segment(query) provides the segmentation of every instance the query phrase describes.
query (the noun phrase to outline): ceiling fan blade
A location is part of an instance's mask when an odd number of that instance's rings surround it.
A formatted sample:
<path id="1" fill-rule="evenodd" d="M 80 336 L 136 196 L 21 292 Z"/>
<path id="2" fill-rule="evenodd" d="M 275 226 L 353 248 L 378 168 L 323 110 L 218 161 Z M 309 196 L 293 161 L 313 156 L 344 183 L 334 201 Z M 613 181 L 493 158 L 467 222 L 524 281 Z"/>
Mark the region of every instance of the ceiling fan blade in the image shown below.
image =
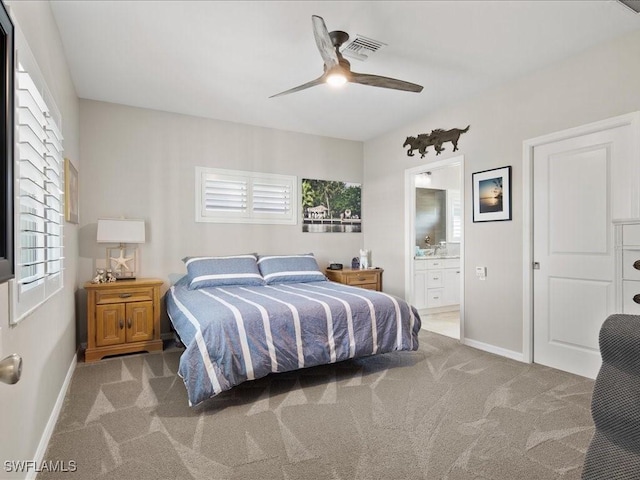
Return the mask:
<path id="1" fill-rule="evenodd" d="M 372 86 L 419 93 L 423 90 L 423 86 L 408 82 L 388 77 L 358 73 L 352 71 L 349 82 Z"/>
<path id="2" fill-rule="evenodd" d="M 285 95 L 303 90 L 323 83 L 325 82 L 325 75 L 323 74 L 322 76 L 316 79 L 306 83 L 290 89 L 271 96 L 268 98 L 272 98 Z"/>
<path id="3" fill-rule="evenodd" d="M 322 57 L 327 70 L 339 64 L 338 57 L 330 37 L 325 23 L 322 17 L 316 15 L 312 15 L 312 22 L 315 41 Z"/>

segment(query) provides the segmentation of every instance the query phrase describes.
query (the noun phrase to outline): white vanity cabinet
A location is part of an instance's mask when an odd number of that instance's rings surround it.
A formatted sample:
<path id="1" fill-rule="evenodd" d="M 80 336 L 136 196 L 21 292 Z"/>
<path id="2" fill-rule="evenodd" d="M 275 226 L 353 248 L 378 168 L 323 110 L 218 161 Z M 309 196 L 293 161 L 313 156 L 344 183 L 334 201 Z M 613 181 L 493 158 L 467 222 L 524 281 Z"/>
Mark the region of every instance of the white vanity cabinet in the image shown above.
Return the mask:
<path id="1" fill-rule="evenodd" d="M 413 303 L 416 308 L 420 309 L 453 306 L 460 303 L 460 258 L 425 258 L 425 259 L 414 259 L 414 294 Z"/>
<path id="2" fill-rule="evenodd" d="M 457 260 L 457 266 L 452 268 L 447 268 L 443 270 L 443 305 L 460 305 L 460 283 L 461 279 L 460 274 L 459 260 Z"/>

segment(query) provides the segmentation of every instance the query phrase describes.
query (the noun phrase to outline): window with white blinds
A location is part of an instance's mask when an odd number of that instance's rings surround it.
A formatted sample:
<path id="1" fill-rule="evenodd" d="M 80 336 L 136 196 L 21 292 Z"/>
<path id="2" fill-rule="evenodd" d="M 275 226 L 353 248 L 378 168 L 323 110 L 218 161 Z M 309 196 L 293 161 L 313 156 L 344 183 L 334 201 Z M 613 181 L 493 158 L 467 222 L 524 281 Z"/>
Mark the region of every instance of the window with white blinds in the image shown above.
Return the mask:
<path id="1" fill-rule="evenodd" d="M 297 192 L 297 177 L 292 176 L 210 168 L 196 167 L 196 222 L 283 224 L 297 224 L 297 210 L 296 206 Z"/>
<path id="2" fill-rule="evenodd" d="M 15 323 L 62 288 L 63 248 L 63 217 L 64 200 L 62 142 L 63 138 L 49 107 L 29 74 L 19 62 L 16 74 L 16 122 L 17 126 L 15 175 L 17 180 L 15 207 L 16 234 L 15 238 L 16 268 L 13 292 L 14 297 L 12 319 Z"/>
<path id="3" fill-rule="evenodd" d="M 462 214 L 461 195 L 459 190 L 447 190 L 447 195 L 448 213 L 447 217 L 448 221 L 447 232 L 447 242 L 460 242 L 462 234 Z"/>

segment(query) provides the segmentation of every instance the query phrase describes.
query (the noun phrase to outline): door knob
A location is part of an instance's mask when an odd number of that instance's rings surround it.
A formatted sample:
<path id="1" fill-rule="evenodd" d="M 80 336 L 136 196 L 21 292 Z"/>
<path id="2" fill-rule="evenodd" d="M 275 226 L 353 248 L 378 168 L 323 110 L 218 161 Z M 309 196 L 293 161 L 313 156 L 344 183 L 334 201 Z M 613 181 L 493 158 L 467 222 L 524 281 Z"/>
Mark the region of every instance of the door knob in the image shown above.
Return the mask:
<path id="1" fill-rule="evenodd" d="M 9 384 L 15 384 L 20 380 L 22 367 L 22 358 L 16 354 L 12 354 L 0 361 L 0 381 Z"/>

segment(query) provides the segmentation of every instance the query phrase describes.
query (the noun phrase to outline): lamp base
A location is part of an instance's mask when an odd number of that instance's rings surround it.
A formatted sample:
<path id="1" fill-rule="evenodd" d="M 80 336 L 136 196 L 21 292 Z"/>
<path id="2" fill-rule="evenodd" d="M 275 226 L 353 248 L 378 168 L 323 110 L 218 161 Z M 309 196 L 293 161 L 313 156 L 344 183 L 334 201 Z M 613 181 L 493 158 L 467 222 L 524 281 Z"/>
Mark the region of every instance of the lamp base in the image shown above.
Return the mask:
<path id="1" fill-rule="evenodd" d="M 124 243 L 117 247 L 110 247 L 106 249 L 107 257 L 107 269 L 111 269 L 113 275 L 117 281 L 124 280 L 135 280 L 138 269 L 138 247 L 132 246 L 127 247 Z"/>

